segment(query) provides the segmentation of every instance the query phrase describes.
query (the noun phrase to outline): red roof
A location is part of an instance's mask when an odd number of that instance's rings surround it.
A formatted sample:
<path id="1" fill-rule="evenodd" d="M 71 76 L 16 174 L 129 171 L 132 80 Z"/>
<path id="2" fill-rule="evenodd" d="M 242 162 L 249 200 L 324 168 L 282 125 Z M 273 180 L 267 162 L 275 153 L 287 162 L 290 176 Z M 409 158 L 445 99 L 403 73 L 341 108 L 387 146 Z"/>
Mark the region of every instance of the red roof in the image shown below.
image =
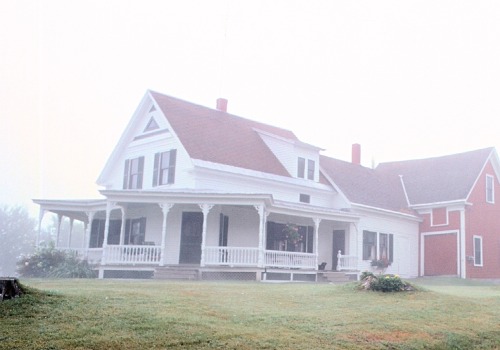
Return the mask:
<path id="1" fill-rule="evenodd" d="M 424 159 L 420 159 L 385 163 L 380 164 L 377 168 L 377 172 L 388 176 L 401 175 L 403 179 L 409 200 L 411 205 L 461 200 L 466 200 L 468 195 L 486 162 L 494 150 L 492 147 L 462 153 Z"/>
<path id="2" fill-rule="evenodd" d="M 191 158 L 274 174 L 290 177 L 288 172 L 254 129 L 258 129 L 291 140 L 299 140 L 291 131 L 250 120 L 209 108 L 151 91 L 151 95 L 157 103 Z"/>
<path id="3" fill-rule="evenodd" d="M 363 166 L 324 156 L 320 156 L 320 164 L 322 169 L 340 189 L 350 202 L 394 211 L 407 212 L 408 207 L 405 195 L 400 181 L 399 176 L 391 174 L 381 174 L 377 171 Z"/>

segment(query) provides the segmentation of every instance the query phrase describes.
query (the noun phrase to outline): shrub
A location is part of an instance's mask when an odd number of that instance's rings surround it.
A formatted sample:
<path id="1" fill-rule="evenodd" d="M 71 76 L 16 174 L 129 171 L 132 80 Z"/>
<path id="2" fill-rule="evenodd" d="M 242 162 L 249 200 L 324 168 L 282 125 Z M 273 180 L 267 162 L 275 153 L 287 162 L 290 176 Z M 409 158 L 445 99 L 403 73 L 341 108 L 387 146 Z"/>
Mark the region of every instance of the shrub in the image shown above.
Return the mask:
<path id="1" fill-rule="evenodd" d="M 77 256 L 75 252 L 66 252 L 57 250 L 52 241 L 49 245 L 37 248 L 34 254 L 22 257 L 18 263 L 18 271 L 21 276 L 28 277 L 45 277 L 68 278 L 90 278 L 95 277 L 95 273 L 90 264 L 86 261 L 80 260 Z"/>
<path id="2" fill-rule="evenodd" d="M 360 288 L 362 289 L 369 290 L 385 292 L 393 292 L 414 290 L 410 284 L 406 283 L 397 275 L 376 275 L 370 272 L 363 272 L 361 276 Z"/>

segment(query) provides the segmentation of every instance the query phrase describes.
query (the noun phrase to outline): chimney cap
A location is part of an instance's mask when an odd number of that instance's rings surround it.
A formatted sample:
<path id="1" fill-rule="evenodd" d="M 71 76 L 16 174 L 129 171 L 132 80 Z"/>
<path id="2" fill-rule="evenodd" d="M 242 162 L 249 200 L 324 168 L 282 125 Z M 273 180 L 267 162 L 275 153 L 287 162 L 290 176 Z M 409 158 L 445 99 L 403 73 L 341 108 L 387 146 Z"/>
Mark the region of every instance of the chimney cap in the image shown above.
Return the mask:
<path id="1" fill-rule="evenodd" d="M 361 163 L 361 146 L 359 143 L 356 143 L 352 144 L 352 163 L 355 164 L 360 165 Z"/>
<path id="2" fill-rule="evenodd" d="M 227 108 L 228 100 L 224 98 L 218 98 L 216 102 L 216 109 L 223 112 L 227 112 Z"/>

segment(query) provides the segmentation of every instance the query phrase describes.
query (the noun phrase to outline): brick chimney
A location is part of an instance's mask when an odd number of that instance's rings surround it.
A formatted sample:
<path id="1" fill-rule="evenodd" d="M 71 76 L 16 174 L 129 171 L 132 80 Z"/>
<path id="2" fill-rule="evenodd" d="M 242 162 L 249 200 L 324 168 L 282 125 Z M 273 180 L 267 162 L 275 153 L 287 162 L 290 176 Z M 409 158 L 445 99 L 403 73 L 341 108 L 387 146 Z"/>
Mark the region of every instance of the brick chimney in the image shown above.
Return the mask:
<path id="1" fill-rule="evenodd" d="M 216 102 L 216 109 L 223 112 L 227 112 L 227 108 L 228 100 L 223 98 L 218 98 Z"/>
<path id="2" fill-rule="evenodd" d="M 356 143 L 354 144 L 352 144 L 352 163 L 360 165 L 361 161 L 361 145 Z"/>

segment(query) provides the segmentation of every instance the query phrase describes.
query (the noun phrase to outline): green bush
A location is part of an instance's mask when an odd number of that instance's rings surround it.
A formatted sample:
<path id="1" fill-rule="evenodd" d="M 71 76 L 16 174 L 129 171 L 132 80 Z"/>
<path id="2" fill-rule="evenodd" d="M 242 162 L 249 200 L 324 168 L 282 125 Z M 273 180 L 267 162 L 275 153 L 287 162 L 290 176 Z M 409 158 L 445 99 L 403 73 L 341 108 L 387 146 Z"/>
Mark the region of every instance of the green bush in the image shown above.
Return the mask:
<path id="1" fill-rule="evenodd" d="M 18 271 L 21 276 L 26 277 L 43 277 L 70 278 L 91 278 L 95 277 L 95 272 L 87 262 L 78 258 L 75 252 L 66 252 L 57 250 L 52 242 L 49 245 L 37 248 L 34 254 L 22 257 L 18 263 Z"/>
<path id="2" fill-rule="evenodd" d="M 397 275 L 376 275 L 370 272 L 363 272 L 361 276 L 360 288 L 362 289 L 375 291 L 388 292 L 394 292 L 414 290 L 410 284 L 406 283 Z"/>

